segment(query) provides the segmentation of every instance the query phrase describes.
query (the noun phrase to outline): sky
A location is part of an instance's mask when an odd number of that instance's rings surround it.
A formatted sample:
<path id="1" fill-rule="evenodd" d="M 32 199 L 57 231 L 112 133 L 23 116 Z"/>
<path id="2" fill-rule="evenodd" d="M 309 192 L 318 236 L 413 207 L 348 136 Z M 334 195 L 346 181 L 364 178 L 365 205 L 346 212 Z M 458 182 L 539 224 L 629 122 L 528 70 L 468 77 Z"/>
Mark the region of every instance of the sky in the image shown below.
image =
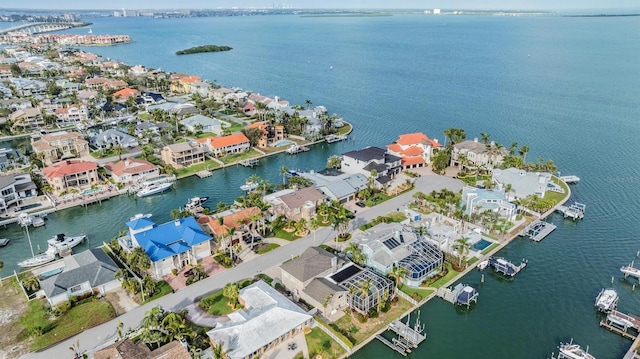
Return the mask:
<path id="1" fill-rule="evenodd" d="M 104 2 L 98 1 L 74 0 L 24 0 L 17 2 L 12 2 L 10 8 L 33 9 L 119 9 L 123 8 L 130 9 L 177 9 L 207 9 L 241 7 L 251 7 L 264 8 L 271 7 L 275 4 L 286 4 L 298 8 L 336 8 L 397 9 L 428 9 L 432 8 L 481 10 L 489 9 L 538 10 L 589 9 L 640 8 L 640 1 L 636 0 L 398 0 L 394 1 L 384 0 L 152 0 L 112 0 Z"/>

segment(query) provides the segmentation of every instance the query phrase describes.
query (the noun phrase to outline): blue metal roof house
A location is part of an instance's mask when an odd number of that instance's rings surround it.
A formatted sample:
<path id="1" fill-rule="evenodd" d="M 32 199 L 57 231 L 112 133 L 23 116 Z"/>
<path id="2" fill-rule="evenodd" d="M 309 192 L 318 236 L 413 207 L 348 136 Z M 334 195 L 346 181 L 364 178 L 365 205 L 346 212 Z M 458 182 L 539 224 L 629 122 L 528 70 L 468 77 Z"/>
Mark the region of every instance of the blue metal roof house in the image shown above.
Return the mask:
<path id="1" fill-rule="evenodd" d="M 211 237 L 203 231 L 196 221 L 194 217 L 179 219 L 159 225 L 147 217 L 137 217 L 127 223 L 130 238 L 133 245 L 142 247 L 152 262 L 152 268 L 156 277 L 161 277 L 170 273 L 172 269 L 180 270 L 187 265 L 196 265 L 199 260 L 211 254 Z"/>

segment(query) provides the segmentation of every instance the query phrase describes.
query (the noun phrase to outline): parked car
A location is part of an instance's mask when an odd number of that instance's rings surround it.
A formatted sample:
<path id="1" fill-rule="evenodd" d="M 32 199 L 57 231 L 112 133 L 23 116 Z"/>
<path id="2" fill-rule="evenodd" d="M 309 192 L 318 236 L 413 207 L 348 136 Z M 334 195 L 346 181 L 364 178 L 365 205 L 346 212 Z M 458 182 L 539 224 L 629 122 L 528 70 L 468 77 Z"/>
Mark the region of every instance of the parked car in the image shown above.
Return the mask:
<path id="1" fill-rule="evenodd" d="M 193 275 L 193 268 L 192 268 L 188 269 L 188 270 L 184 272 L 184 277 L 188 277 L 192 275 Z"/>
<path id="2" fill-rule="evenodd" d="M 366 207 L 366 204 L 364 202 L 360 201 L 359 201 L 355 203 L 355 205 L 362 208 Z"/>

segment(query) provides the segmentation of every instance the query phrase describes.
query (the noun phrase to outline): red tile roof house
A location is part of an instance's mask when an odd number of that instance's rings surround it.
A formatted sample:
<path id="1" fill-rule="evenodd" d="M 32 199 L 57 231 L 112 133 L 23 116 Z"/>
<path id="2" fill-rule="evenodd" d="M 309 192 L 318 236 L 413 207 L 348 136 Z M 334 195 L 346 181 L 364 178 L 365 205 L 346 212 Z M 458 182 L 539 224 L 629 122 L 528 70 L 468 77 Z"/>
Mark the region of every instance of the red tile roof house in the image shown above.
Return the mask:
<path id="1" fill-rule="evenodd" d="M 221 250 L 225 250 L 231 245 L 239 243 L 239 239 L 251 234 L 251 229 L 256 229 L 259 224 L 252 224 L 254 216 L 261 216 L 261 210 L 257 207 L 250 207 L 226 215 L 220 214 L 218 216 L 222 215 L 222 223 L 220 223 L 219 217 L 203 215 L 196 220 L 205 231 L 215 237 Z M 235 228 L 232 238 L 228 238 L 229 230 Z"/>
<path id="2" fill-rule="evenodd" d="M 112 97 L 113 101 L 123 103 L 130 97 L 135 97 L 139 95 L 139 91 L 135 89 L 130 88 L 126 88 L 121 90 L 114 93 Z"/>
<path id="3" fill-rule="evenodd" d="M 425 134 L 418 132 L 419 133 L 401 134 L 396 142 L 387 146 L 389 153 L 402 158 L 402 165 L 404 169 L 422 167 L 428 165 L 431 161 L 431 157 L 433 154 L 433 149 L 443 147 L 436 139 L 429 139 Z"/>
<path id="4" fill-rule="evenodd" d="M 54 193 L 58 194 L 73 189 L 80 191 L 91 188 L 91 186 L 99 184 L 98 165 L 94 162 L 86 162 L 66 160 L 44 168 L 42 171 L 46 180 L 53 189 Z"/>
<path id="5" fill-rule="evenodd" d="M 214 136 L 203 138 L 198 140 L 204 148 L 206 148 L 213 156 L 218 157 L 244 152 L 250 150 L 250 140 L 242 133 L 237 133 L 226 136 L 218 137 L 212 137 Z"/>
<path id="6" fill-rule="evenodd" d="M 128 184 L 146 180 L 147 179 L 159 176 L 159 167 L 146 160 L 133 158 L 127 158 L 117 162 L 107 163 L 104 167 L 117 184 L 118 183 Z"/>

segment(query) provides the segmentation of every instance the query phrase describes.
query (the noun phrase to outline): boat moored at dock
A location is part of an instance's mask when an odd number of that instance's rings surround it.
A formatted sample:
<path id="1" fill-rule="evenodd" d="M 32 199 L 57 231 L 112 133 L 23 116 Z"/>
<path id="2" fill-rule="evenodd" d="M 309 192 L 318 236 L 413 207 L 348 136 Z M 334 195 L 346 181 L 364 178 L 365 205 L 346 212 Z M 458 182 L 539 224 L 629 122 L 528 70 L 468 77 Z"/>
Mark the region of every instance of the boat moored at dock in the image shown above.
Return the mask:
<path id="1" fill-rule="evenodd" d="M 557 357 L 551 357 L 557 359 L 595 359 L 595 357 L 588 353 L 588 346 L 586 350 L 579 345 L 573 343 L 572 339 L 570 343 L 561 343 L 558 348 L 559 352 Z"/>
<path id="2" fill-rule="evenodd" d="M 258 187 L 258 183 L 255 182 L 247 181 L 244 185 L 240 186 L 240 189 L 244 191 L 251 191 L 257 188 Z"/>
<path id="3" fill-rule="evenodd" d="M 527 261 L 523 259 L 519 265 L 515 265 L 514 263 L 510 262 L 503 258 L 494 257 L 490 257 L 488 260 L 489 265 L 497 272 L 507 276 L 513 277 L 517 274 L 523 269 L 527 266 Z"/>
<path id="4" fill-rule="evenodd" d="M 86 240 L 86 235 L 72 236 L 67 236 L 64 234 L 58 234 L 53 237 L 47 241 L 48 245 L 51 247 L 53 247 L 59 251 L 73 248 Z"/>
<path id="5" fill-rule="evenodd" d="M 139 190 L 136 194 L 137 197 L 143 197 L 152 195 L 164 192 L 171 188 L 173 184 L 174 183 L 167 182 L 165 183 L 153 183 L 145 185 L 142 189 Z"/>
<path id="6" fill-rule="evenodd" d="M 335 135 L 331 134 L 333 135 L 328 135 L 326 138 L 326 142 L 328 143 L 332 143 L 345 140 L 349 137 L 346 135 Z"/>
<path id="7" fill-rule="evenodd" d="M 193 197 L 189 199 L 184 208 L 188 211 L 201 211 L 202 209 L 202 204 L 207 201 L 210 198 L 206 196 L 204 197 Z"/>
<path id="8" fill-rule="evenodd" d="M 565 176 L 560 176 L 559 179 L 568 184 L 574 183 L 578 183 L 580 180 L 581 179 L 577 176 L 573 175 L 569 175 Z"/>
<path id="9" fill-rule="evenodd" d="M 49 245 L 47 250 L 43 253 L 34 256 L 30 258 L 23 261 L 17 263 L 19 267 L 26 268 L 30 268 L 35 267 L 51 262 L 56 259 L 56 257 L 58 250 L 53 246 Z"/>
<path id="10" fill-rule="evenodd" d="M 599 294 L 596 299 L 595 303 L 595 307 L 601 312 L 608 313 L 615 309 L 616 309 L 619 298 L 617 292 L 611 288 L 603 289 Z"/>

